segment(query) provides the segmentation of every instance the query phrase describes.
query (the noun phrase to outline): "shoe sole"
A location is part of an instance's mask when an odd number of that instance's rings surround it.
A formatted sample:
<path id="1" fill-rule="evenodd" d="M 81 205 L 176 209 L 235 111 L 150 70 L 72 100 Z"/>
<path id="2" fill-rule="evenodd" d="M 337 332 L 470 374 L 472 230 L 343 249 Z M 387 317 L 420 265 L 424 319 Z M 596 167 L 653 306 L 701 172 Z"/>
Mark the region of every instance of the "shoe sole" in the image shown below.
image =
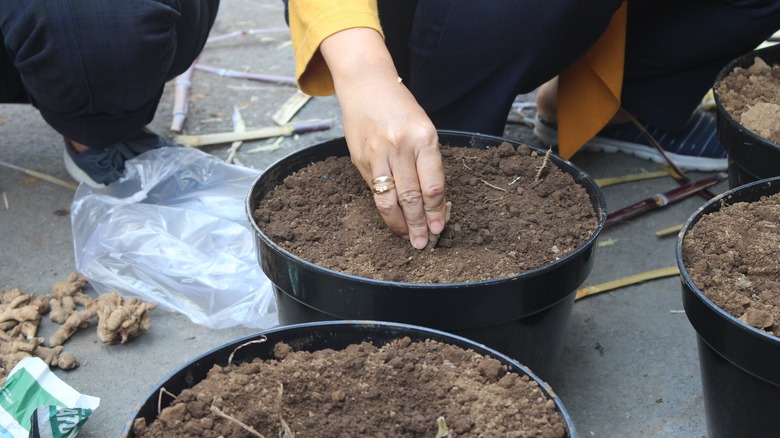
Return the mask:
<path id="1" fill-rule="evenodd" d="M 585 144 L 582 149 L 590 152 L 623 153 L 652 161 L 659 164 L 668 164 L 663 156 L 651 147 L 596 136 Z M 729 167 L 727 158 L 719 159 L 687 156 L 666 152 L 666 156 L 681 170 L 709 171 L 725 171 Z M 534 124 L 533 134 L 543 142 L 549 144 L 558 144 L 557 130 L 548 126 L 537 119 Z"/>
<path id="2" fill-rule="evenodd" d="M 70 155 L 67 150 L 63 150 L 64 156 L 64 162 L 65 168 L 68 173 L 76 182 L 81 183 L 85 183 L 94 188 L 103 188 L 107 186 L 96 182 L 86 173 L 82 169 L 77 166 Z"/>

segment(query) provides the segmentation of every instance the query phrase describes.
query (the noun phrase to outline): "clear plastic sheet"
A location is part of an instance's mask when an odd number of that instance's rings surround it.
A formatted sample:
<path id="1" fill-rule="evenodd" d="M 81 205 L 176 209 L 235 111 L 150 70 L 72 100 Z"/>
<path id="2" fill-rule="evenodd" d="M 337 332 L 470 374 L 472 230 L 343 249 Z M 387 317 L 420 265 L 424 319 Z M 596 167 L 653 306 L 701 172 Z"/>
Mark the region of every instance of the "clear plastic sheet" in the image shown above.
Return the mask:
<path id="1" fill-rule="evenodd" d="M 241 326 L 267 328 L 279 324 L 270 280 L 264 274 L 258 262 L 253 232 L 245 212 L 245 199 L 259 171 L 228 164 L 211 155 L 189 148 L 163 148 L 147 152 L 127 162 L 127 173 L 122 179 L 104 188 L 97 189 L 81 183 L 74 197 L 71 215 L 77 269 L 99 293 L 115 290 L 123 295 L 136 296 L 157 303 L 160 307 L 187 315 L 192 322 L 214 328 Z"/>

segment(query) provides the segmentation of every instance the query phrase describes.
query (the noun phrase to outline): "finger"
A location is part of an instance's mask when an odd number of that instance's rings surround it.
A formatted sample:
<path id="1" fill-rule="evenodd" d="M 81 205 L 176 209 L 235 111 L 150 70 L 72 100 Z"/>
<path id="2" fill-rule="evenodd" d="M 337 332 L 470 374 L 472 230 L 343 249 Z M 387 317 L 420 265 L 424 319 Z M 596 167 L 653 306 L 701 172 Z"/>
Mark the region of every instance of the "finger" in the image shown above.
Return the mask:
<path id="1" fill-rule="evenodd" d="M 397 198 L 396 184 L 390 169 L 383 171 L 373 171 L 377 174 L 369 181 L 374 195 L 374 202 L 380 214 L 390 230 L 396 234 L 402 236 L 406 236 L 408 232 L 407 224 Z"/>
<path id="2" fill-rule="evenodd" d="M 433 144 L 425 148 L 418 154 L 417 161 L 417 172 L 422 195 L 427 225 L 431 234 L 440 234 L 446 224 L 445 213 L 445 178 L 438 140 Z"/>
<path id="3" fill-rule="evenodd" d="M 409 239 L 413 247 L 421 249 L 427 245 L 429 234 L 423 202 L 423 198 L 418 177 L 415 155 L 408 153 L 391 156 L 391 166 L 395 180 L 398 204 L 402 212 L 408 231 Z"/>

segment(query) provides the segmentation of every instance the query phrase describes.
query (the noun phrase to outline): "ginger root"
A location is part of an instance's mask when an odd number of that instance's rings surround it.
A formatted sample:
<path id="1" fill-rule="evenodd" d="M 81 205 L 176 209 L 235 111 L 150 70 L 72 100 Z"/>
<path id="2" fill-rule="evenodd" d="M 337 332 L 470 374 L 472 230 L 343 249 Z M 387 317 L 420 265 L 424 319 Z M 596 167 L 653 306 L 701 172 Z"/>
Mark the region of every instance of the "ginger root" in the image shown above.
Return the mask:
<path id="1" fill-rule="evenodd" d="M 61 324 L 65 323 L 69 316 L 76 312 L 77 306 L 87 306 L 91 298 L 83 292 L 84 287 L 88 284 L 87 278 L 75 272 L 71 272 L 65 279 L 59 281 L 54 284 L 50 293 L 51 298 L 50 303 L 51 310 L 49 316 L 51 320 Z"/>
<path id="2" fill-rule="evenodd" d="M 98 337 L 105 343 L 111 344 L 124 343 L 140 334 L 151 327 L 151 320 L 149 312 L 157 307 L 154 303 L 146 302 L 135 296 L 125 300 L 117 293 L 113 293 L 101 295 L 96 302 L 98 318 Z"/>

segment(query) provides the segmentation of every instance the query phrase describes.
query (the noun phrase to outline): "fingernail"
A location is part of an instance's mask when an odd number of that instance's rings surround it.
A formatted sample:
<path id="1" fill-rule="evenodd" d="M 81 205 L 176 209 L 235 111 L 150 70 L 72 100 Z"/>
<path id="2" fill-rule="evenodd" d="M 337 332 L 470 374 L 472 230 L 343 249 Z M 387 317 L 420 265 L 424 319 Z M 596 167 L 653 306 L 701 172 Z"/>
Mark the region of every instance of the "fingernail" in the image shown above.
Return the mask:
<path id="1" fill-rule="evenodd" d="M 429 225 L 429 229 L 430 233 L 435 234 L 439 234 L 443 231 L 444 225 L 445 224 L 441 221 L 437 220 L 432 222 Z"/>
<path id="2" fill-rule="evenodd" d="M 419 236 L 414 239 L 412 243 L 415 248 L 418 249 L 422 249 L 426 246 L 428 242 L 428 238 L 421 236 Z"/>

